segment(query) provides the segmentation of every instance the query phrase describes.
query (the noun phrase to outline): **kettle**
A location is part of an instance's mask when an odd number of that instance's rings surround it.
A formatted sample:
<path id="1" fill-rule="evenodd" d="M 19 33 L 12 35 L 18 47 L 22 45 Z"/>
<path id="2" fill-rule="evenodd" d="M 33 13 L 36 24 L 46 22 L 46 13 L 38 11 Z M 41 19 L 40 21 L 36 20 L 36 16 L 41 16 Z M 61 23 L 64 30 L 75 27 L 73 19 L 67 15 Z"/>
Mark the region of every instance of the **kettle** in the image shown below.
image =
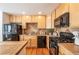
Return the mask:
<path id="1" fill-rule="evenodd" d="M 79 45 L 79 32 L 77 31 L 73 31 L 75 32 L 72 32 L 74 36 L 75 42 L 73 42 L 77 45 Z"/>

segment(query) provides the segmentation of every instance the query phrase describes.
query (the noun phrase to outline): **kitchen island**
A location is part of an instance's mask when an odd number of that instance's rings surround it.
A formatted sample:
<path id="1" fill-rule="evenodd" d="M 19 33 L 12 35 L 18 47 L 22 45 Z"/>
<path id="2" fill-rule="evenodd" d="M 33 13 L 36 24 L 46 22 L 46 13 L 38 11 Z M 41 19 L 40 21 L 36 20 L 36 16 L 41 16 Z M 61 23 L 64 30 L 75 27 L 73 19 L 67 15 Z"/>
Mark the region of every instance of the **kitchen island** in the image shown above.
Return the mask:
<path id="1" fill-rule="evenodd" d="M 79 55 L 79 46 L 74 44 L 75 43 L 61 43 L 57 44 L 59 45 L 59 54 L 62 55 Z"/>
<path id="2" fill-rule="evenodd" d="M 0 42 L 0 55 L 12 55 L 25 54 L 27 52 L 23 50 L 25 50 L 25 49 L 28 42 L 28 40 L 26 41 L 6 41 Z M 24 51 L 24 54 L 23 52 Z"/>

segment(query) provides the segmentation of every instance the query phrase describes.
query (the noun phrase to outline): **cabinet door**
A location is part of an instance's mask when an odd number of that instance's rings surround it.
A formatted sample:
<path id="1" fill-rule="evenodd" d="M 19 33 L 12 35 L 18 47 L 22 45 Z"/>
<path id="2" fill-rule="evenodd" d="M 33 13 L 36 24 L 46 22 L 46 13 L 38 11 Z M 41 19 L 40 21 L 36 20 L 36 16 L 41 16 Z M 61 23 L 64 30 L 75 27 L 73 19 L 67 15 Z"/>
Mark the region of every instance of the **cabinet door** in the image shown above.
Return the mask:
<path id="1" fill-rule="evenodd" d="M 30 22 L 37 23 L 38 21 L 38 16 L 32 16 L 32 21 Z"/>
<path id="2" fill-rule="evenodd" d="M 15 23 L 16 21 L 16 16 L 12 15 L 10 15 L 10 19 L 9 17 L 11 23 Z"/>
<path id="3" fill-rule="evenodd" d="M 31 47 L 37 47 L 37 40 L 36 36 L 35 36 L 31 38 Z"/>
<path id="4" fill-rule="evenodd" d="M 46 20 L 45 16 L 38 16 L 38 28 L 46 28 Z"/>
<path id="5" fill-rule="evenodd" d="M 21 18 L 21 16 L 15 16 L 15 19 L 16 23 L 22 23 Z"/>
<path id="6" fill-rule="evenodd" d="M 30 23 L 31 21 L 31 16 L 22 16 L 22 23 L 24 30 L 26 27 L 26 23 Z"/>
<path id="7" fill-rule="evenodd" d="M 70 7 L 70 27 L 73 28 L 79 28 L 79 4 L 74 3 L 73 5 L 71 2 Z"/>

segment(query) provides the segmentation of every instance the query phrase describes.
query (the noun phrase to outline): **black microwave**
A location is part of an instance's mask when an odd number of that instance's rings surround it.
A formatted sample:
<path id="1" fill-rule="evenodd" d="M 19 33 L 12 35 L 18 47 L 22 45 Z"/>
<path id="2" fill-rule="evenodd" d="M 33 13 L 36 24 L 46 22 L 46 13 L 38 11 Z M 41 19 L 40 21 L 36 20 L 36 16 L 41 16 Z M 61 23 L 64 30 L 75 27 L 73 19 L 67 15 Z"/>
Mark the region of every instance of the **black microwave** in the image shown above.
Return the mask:
<path id="1" fill-rule="evenodd" d="M 69 13 L 67 13 L 69 12 L 65 13 L 54 20 L 54 26 L 57 27 L 69 27 Z"/>

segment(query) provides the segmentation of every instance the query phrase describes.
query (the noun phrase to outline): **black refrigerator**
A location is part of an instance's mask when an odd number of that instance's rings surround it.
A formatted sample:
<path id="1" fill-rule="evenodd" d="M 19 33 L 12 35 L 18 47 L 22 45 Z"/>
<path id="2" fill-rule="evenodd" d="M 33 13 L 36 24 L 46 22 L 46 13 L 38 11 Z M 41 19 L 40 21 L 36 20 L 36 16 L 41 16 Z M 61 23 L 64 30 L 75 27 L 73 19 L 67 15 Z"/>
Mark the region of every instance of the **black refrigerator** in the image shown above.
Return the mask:
<path id="1" fill-rule="evenodd" d="M 12 24 L 4 24 L 3 27 L 3 41 L 19 41 L 19 35 L 23 33 L 21 32 L 22 30 L 20 27 L 22 26 L 15 23 L 10 23 Z"/>
<path id="2" fill-rule="evenodd" d="M 3 41 L 7 41 L 11 40 L 11 25 L 9 24 L 3 24 Z"/>

